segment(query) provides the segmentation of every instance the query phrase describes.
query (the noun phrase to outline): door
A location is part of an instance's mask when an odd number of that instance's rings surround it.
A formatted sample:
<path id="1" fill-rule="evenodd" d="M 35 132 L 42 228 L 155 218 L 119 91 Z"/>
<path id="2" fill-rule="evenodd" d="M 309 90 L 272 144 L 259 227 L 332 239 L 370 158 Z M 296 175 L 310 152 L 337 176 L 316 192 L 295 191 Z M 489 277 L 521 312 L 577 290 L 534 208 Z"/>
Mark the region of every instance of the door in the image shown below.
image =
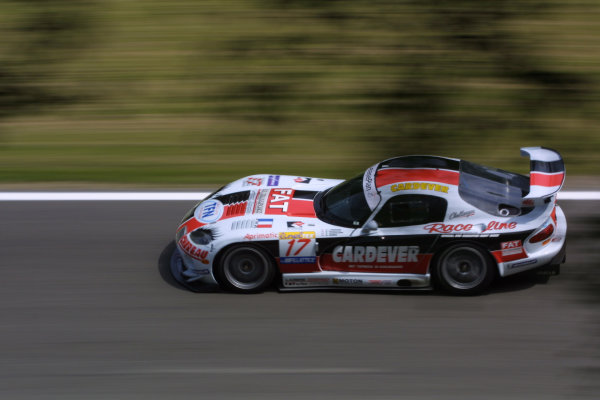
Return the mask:
<path id="1" fill-rule="evenodd" d="M 447 207 L 447 201 L 442 197 L 427 195 L 399 195 L 391 198 L 382 206 L 377 209 L 362 229 L 356 230 L 353 236 L 323 249 L 323 253 L 320 258 L 322 271 L 413 274 L 426 274 L 432 257 L 431 250 L 438 236 L 427 233 L 422 226 L 434 222 L 443 222 Z"/>

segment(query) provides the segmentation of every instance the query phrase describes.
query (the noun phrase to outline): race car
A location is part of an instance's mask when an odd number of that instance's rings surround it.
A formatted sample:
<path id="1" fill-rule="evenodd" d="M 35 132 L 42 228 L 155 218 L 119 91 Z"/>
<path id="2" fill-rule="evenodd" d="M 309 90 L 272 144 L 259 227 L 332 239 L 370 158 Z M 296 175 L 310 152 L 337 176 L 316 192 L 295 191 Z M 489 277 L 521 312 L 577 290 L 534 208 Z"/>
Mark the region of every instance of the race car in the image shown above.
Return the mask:
<path id="1" fill-rule="evenodd" d="M 185 215 L 175 234 L 176 249 L 171 260 L 171 272 L 176 280 L 192 290 L 202 285 L 215 284 L 226 290 L 245 293 L 258 293 L 277 283 L 280 290 L 333 289 L 384 289 L 413 290 L 437 288 L 452 294 L 482 294 L 496 277 L 504 277 L 525 271 L 542 268 L 549 273 L 557 275 L 565 257 L 566 218 L 556 201 L 556 195 L 564 183 L 566 169 L 558 151 L 540 147 L 523 147 L 520 154 L 530 157 L 530 175 L 526 176 L 457 159 L 434 156 L 401 156 L 377 163 L 353 179 L 341 180 L 267 174 L 249 176 L 230 183 L 202 200 Z"/>

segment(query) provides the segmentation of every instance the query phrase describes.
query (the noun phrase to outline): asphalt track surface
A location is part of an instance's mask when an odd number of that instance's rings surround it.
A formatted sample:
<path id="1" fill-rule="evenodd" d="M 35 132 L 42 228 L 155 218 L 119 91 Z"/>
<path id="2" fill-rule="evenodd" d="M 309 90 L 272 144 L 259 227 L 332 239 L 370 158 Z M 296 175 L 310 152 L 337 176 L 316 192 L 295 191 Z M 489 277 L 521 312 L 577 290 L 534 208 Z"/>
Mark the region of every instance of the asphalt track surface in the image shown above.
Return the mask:
<path id="1" fill-rule="evenodd" d="M 519 276 L 496 283 L 488 295 L 468 298 L 445 296 L 437 293 L 269 292 L 257 295 L 237 295 L 219 292 L 193 293 L 176 286 L 165 272 L 165 254 L 179 219 L 194 202 L 5 202 L 0 205 L 0 269 L 2 273 L 0 296 L 0 399 L 495 399 L 548 399 L 597 398 L 599 373 L 597 303 L 582 295 L 584 269 L 597 261 L 597 227 L 591 223 L 600 221 L 599 202 L 562 202 L 570 224 L 568 260 L 561 275 L 543 283 L 531 276 Z"/>

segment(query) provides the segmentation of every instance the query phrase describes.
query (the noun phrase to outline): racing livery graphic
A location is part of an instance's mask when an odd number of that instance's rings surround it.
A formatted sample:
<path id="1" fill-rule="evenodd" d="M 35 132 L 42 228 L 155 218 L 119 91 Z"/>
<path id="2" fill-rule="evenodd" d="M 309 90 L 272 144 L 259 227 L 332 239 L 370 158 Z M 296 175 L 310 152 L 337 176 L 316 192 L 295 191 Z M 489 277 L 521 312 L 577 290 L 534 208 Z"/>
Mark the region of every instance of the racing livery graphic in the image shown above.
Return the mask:
<path id="1" fill-rule="evenodd" d="M 217 284 L 228 290 L 247 293 L 259 293 L 277 281 L 281 290 L 314 289 L 318 288 L 421 289 L 437 288 L 453 294 L 477 294 L 483 292 L 497 276 L 502 277 L 538 268 L 549 274 L 557 274 L 565 258 L 566 219 L 555 198 L 565 181 L 564 162 L 557 151 L 540 147 L 521 148 L 521 154 L 530 158 L 530 175 L 526 176 L 457 159 L 433 156 L 403 156 L 380 162 L 353 179 L 340 180 L 278 175 L 254 175 L 232 182 L 199 203 L 184 217 L 175 234 L 176 249 L 171 262 L 171 271 L 175 279 L 190 289 L 209 284 Z"/>

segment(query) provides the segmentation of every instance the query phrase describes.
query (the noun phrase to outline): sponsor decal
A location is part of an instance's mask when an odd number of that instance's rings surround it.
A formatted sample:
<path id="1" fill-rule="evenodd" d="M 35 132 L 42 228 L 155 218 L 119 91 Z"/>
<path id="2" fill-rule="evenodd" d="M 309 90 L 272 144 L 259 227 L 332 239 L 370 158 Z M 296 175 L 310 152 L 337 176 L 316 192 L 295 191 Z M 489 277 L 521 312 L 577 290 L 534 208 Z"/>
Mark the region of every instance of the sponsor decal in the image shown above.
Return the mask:
<path id="1" fill-rule="evenodd" d="M 371 210 L 375 209 L 380 201 L 380 196 L 376 189 L 375 184 L 375 176 L 377 169 L 377 164 L 366 170 L 363 179 L 363 190 L 365 194 L 366 200 Z"/>
<path id="2" fill-rule="evenodd" d="M 332 229 L 325 229 L 321 230 L 321 236 L 332 237 L 337 237 L 343 235 L 343 230 L 338 228 L 334 228 Z"/>
<path id="3" fill-rule="evenodd" d="M 310 198 L 295 198 L 295 193 L 307 193 L 309 192 L 296 191 L 293 189 L 287 189 L 275 188 L 268 191 L 268 197 L 267 195 L 265 214 L 270 215 L 286 215 L 290 217 L 301 218 L 316 218 L 312 197 Z"/>
<path id="4" fill-rule="evenodd" d="M 312 239 L 316 238 L 316 233 L 313 231 L 307 231 L 305 232 L 283 232 L 279 233 L 279 239 L 281 240 L 298 239 L 303 239 L 309 238 L 307 239 Z"/>
<path id="5" fill-rule="evenodd" d="M 443 193 L 448 193 L 449 187 L 444 185 L 430 183 L 424 182 L 408 182 L 404 183 L 400 183 L 391 185 L 391 191 L 394 192 L 408 190 L 425 190 L 438 192 Z"/>
<path id="6" fill-rule="evenodd" d="M 502 223 L 495 221 L 491 221 L 484 230 L 484 231 L 493 230 L 501 230 L 508 229 L 512 230 L 517 228 L 517 222 L 513 222 L 507 223 L 506 222 Z"/>
<path id="7" fill-rule="evenodd" d="M 290 199 L 292 198 L 294 190 L 290 189 L 272 189 L 268 201 L 268 209 L 276 211 L 283 214 L 287 212 L 289 205 Z"/>
<path id="8" fill-rule="evenodd" d="M 457 225 L 450 224 L 437 223 L 433 224 L 425 225 L 424 229 L 430 233 L 442 233 L 463 232 L 469 231 L 474 228 L 472 224 L 455 224 Z"/>
<path id="9" fill-rule="evenodd" d="M 449 217 L 447 218 L 450 220 L 458 218 L 466 218 L 471 217 L 475 214 L 475 210 L 471 210 L 465 211 L 464 210 L 462 211 L 454 212 L 450 213 Z"/>
<path id="10" fill-rule="evenodd" d="M 267 182 L 267 186 L 278 186 L 279 184 L 280 176 L 278 175 L 270 175 L 268 178 Z"/>
<path id="11" fill-rule="evenodd" d="M 250 229 L 256 228 L 257 220 L 238 220 L 231 223 L 231 230 Z"/>
<path id="12" fill-rule="evenodd" d="M 263 219 L 258 219 L 256 222 L 256 228 L 271 228 L 273 223 L 273 219 L 271 218 L 269 219 L 265 218 L 261 218 Z"/>
<path id="13" fill-rule="evenodd" d="M 261 186 L 262 184 L 262 178 L 254 177 L 249 177 L 243 182 L 243 186 Z"/>
<path id="14" fill-rule="evenodd" d="M 218 221 L 221 217 L 224 211 L 224 207 L 222 203 L 218 200 L 208 200 L 203 202 L 200 206 L 196 208 L 194 215 L 197 220 L 201 222 L 208 223 L 212 223 Z"/>
<path id="15" fill-rule="evenodd" d="M 440 236 L 443 238 L 489 238 L 493 238 L 501 236 L 498 234 L 444 234 Z"/>
<path id="16" fill-rule="evenodd" d="M 505 256 L 511 255 L 518 254 L 522 252 L 522 244 L 521 240 L 515 240 L 511 241 L 499 243 L 502 251 L 502 255 Z"/>
<path id="17" fill-rule="evenodd" d="M 452 224 L 434 223 L 434 224 L 425 225 L 424 229 L 430 233 L 442 233 L 467 232 L 472 230 L 474 226 L 473 224 Z M 509 229 L 511 230 L 517 228 L 518 223 L 514 222 L 503 222 L 491 221 L 485 227 L 482 232 L 493 230 L 504 230 Z"/>
<path id="18" fill-rule="evenodd" d="M 201 261 L 204 264 L 208 264 L 209 262 L 207 258 L 210 251 L 199 248 L 188 239 L 187 236 L 183 236 L 178 242 L 181 249 L 187 254 L 191 257 Z"/>
<path id="19" fill-rule="evenodd" d="M 491 251 L 493 255 L 498 262 L 508 262 L 517 260 L 522 259 L 527 257 L 527 255 L 523 248 L 521 240 L 511 240 L 513 241 L 501 242 L 500 245 L 500 250 Z"/>
<path id="20" fill-rule="evenodd" d="M 332 253 L 332 258 L 334 262 L 339 263 L 345 262 L 354 263 L 375 263 L 388 264 L 410 262 L 418 262 L 419 246 L 336 246 Z"/>
<path id="21" fill-rule="evenodd" d="M 338 285 L 362 285 L 363 281 L 364 280 L 359 279 L 341 278 L 333 278 L 331 283 Z"/>
<path id="22" fill-rule="evenodd" d="M 530 260 L 526 260 L 510 264 L 506 267 L 509 269 L 512 269 L 537 263 L 537 259 L 528 259 Z"/>
<path id="23" fill-rule="evenodd" d="M 287 227 L 290 228 L 302 228 L 302 227 L 304 224 L 304 222 L 300 221 L 288 221 L 287 223 Z"/>
<path id="24" fill-rule="evenodd" d="M 254 240 L 277 239 L 277 237 L 278 237 L 276 233 L 259 233 L 255 234 L 246 234 L 243 239 L 250 240 Z"/>
<path id="25" fill-rule="evenodd" d="M 316 261 L 316 256 L 311 256 L 313 257 L 307 256 L 309 257 L 281 257 L 280 259 L 280 263 L 285 264 L 314 264 Z"/>
<path id="26" fill-rule="evenodd" d="M 259 214 L 263 214 L 265 211 L 265 206 L 266 202 L 269 192 L 266 190 L 260 190 L 255 201 L 253 213 Z"/>
<path id="27" fill-rule="evenodd" d="M 298 177 L 293 180 L 297 183 L 301 183 L 306 184 L 310 183 L 311 179 L 311 178 L 302 177 Z"/>
<path id="28" fill-rule="evenodd" d="M 287 286 L 308 286 L 308 284 L 307 279 L 303 278 L 284 278 L 284 285 Z"/>
<path id="29" fill-rule="evenodd" d="M 325 271 L 345 271 L 376 273 L 408 273 L 423 274 L 427 273 L 428 267 L 433 255 L 420 253 L 420 246 L 338 246 L 334 248 L 333 253 L 327 253 L 322 255 L 319 262 L 320 270 Z"/>
<path id="30" fill-rule="evenodd" d="M 268 219 L 253 219 L 239 220 L 232 222 L 231 226 L 231 230 L 241 230 L 245 229 L 264 228 L 271 228 L 273 223 L 273 219 Z"/>

